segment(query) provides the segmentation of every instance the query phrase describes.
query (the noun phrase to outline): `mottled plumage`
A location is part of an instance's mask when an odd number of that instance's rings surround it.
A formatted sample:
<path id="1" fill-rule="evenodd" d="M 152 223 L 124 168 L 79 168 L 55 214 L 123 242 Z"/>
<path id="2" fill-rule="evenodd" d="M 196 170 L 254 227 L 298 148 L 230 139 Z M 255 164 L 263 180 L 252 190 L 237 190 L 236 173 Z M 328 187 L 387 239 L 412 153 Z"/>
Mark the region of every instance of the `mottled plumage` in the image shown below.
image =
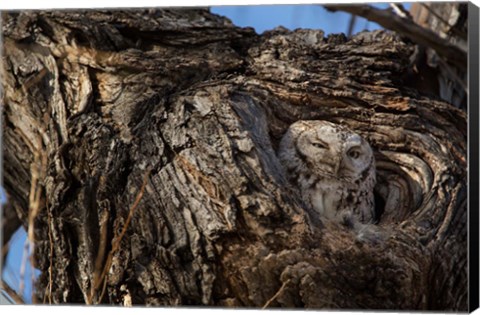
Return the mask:
<path id="1" fill-rule="evenodd" d="M 353 226 L 356 221 L 364 223 L 373 223 L 375 216 L 374 208 L 375 162 L 372 150 L 366 140 L 346 127 L 325 121 L 298 121 L 291 125 L 281 141 L 279 149 L 279 158 L 286 170 L 290 182 L 300 190 L 305 203 L 319 214 L 322 218 Z"/>

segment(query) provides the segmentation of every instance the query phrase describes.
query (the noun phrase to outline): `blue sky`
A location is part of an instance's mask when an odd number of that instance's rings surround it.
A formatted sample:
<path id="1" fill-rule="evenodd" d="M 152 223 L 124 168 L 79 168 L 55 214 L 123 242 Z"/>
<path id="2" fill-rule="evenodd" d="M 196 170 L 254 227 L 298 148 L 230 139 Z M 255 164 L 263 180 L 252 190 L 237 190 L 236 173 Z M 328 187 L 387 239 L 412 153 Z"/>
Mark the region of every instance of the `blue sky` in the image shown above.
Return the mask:
<path id="1" fill-rule="evenodd" d="M 260 34 L 266 30 L 272 29 L 280 25 L 292 30 L 300 28 L 322 29 L 326 34 L 335 33 L 347 33 L 349 21 L 351 15 L 343 12 L 329 12 L 322 6 L 317 4 L 315 5 L 268 5 L 246 6 L 219 6 L 210 8 L 212 12 L 230 18 L 235 25 L 243 27 L 251 26 Z M 371 22 L 362 18 L 358 18 L 353 31 L 354 34 L 366 29 L 371 30 L 382 28 L 378 24 Z M 387 3 L 377 3 L 373 6 L 383 9 L 389 6 Z M 410 5 L 404 4 L 405 8 L 409 9 Z"/>
<path id="2" fill-rule="evenodd" d="M 322 29 L 326 35 L 333 33 L 347 33 L 350 15 L 342 12 L 329 12 L 320 5 L 316 5 L 287 5 L 227 6 L 212 7 L 211 11 L 216 14 L 226 16 L 231 19 L 234 24 L 241 27 L 253 27 L 259 34 L 267 30 L 272 29 L 278 26 L 282 26 L 292 30 L 300 28 Z M 2 277 L 13 289 L 18 289 L 22 277 L 20 272 L 24 255 L 24 249 L 26 237 L 25 231 L 21 229 L 13 236 L 11 244 L 11 249 L 7 257 L 2 275 Z M 23 277 L 25 286 L 24 295 L 24 299 L 27 303 L 31 303 L 31 272 L 30 263 L 27 261 L 25 272 Z M 356 23 L 353 34 L 367 29 L 370 30 L 379 29 L 380 26 L 359 17 Z M 388 7 L 388 4 L 375 4 L 376 7 L 383 8 Z M 403 4 L 408 9 L 410 5 Z"/>
<path id="3" fill-rule="evenodd" d="M 21 228 L 12 236 L 10 249 L 3 267 L 2 278 L 10 287 L 18 291 L 21 282 L 23 281 L 24 287 L 23 295 L 26 302 L 31 303 L 32 282 L 31 265 L 29 259 L 29 254 L 25 255 L 26 235 L 25 229 Z M 24 271 L 22 276 L 22 264 L 24 267 Z M 36 277 L 40 273 L 36 270 Z"/>

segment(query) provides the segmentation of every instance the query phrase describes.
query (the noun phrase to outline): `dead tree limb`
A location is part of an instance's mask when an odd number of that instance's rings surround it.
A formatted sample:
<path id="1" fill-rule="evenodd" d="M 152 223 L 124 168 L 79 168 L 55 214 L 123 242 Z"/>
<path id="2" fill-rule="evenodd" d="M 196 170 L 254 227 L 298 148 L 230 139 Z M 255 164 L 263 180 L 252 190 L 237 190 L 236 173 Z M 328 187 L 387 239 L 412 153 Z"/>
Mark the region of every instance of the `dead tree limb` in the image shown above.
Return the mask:
<path id="1" fill-rule="evenodd" d="M 367 5 L 325 5 L 326 8 L 333 11 L 342 11 L 363 17 L 399 34 L 407 37 L 417 43 L 426 47 L 430 47 L 436 51 L 443 58 L 465 72 L 467 71 L 467 51 L 460 47 L 439 36 L 431 30 L 421 27 L 409 19 L 403 18 L 399 16 L 390 10 L 377 9 Z"/>

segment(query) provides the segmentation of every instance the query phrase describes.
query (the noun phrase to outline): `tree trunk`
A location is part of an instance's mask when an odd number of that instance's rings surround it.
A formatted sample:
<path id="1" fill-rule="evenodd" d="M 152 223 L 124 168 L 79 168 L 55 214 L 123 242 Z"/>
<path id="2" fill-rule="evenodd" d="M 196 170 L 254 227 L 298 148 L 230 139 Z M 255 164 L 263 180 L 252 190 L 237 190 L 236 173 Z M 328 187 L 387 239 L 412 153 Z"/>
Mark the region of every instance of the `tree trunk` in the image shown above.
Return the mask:
<path id="1" fill-rule="evenodd" d="M 467 310 L 467 114 L 446 103 L 408 87 L 407 78 L 412 76 L 409 59 L 415 48 L 394 35 L 383 31 L 361 33 L 348 40 L 342 35 L 324 36 L 323 31 L 278 29 L 258 35 L 251 29 L 236 28 L 227 20 L 202 9 L 189 10 L 10 12 L 3 15 L 4 54 L 3 63 L 4 184 L 11 202 L 10 211 L 15 211 L 35 244 L 35 266 L 42 272 L 37 282 L 36 301 L 48 303 L 99 303 L 129 305 L 211 305 L 264 307 L 291 307 L 339 309 Z M 368 140 L 374 150 L 377 163 L 376 211 L 382 215 L 377 225 L 382 237 L 378 244 L 359 240 L 351 230 L 311 215 L 303 204 L 297 187 L 290 187 L 276 155 L 277 144 L 290 124 L 300 119 L 326 120 L 349 126 Z"/>

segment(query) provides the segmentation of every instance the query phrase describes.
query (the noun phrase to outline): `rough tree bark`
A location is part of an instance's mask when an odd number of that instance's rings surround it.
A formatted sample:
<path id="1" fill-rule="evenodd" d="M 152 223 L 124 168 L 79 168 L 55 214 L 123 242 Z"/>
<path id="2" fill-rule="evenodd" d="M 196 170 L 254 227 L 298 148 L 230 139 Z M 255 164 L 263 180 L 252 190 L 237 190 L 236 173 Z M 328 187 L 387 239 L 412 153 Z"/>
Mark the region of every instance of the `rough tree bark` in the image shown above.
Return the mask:
<path id="1" fill-rule="evenodd" d="M 11 202 L 6 214 L 14 210 L 25 227 L 31 229 L 35 247 L 34 261 L 41 274 L 37 282 L 37 301 L 48 303 L 87 303 L 167 305 L 203 305 L 364 309 L 467 310 L 467 262 L 466 159 L 467 141 L 466 114 L 443 101 L 420 94 L 405 82 L 411 73 L 409 59 L 415 48 L 388 31 L 363 32 L 348 40 L 342 34 L 325 37 L 322 31 L 277 29 L 257 36 L 252 29 L 235 28 L 229 21 L 201 9 L 189 10 L 10 12 L 3 15 L 4 50 L 2 80 L 4 90 L 3 119 L 4 184 Z M 383 240 L 375 244 L 358 240 L 349 229 L 313 218 L 303 206 L 296 188 L 289 186 L 275 153 L 280 138 L 290 124 L 299 119 L 323 119 L 347 125 L 367 138 L 374 149 L 377 161 L 377 208 Z"/>
<path id="2" fill-rule="evenodd" d="M 468 76 L 466 59 L 468 59 L 468 3 L 461 2 L 445 3 L 412 3 L 410 11 L 406 11 L 401 4 L 390 4 L 392 10 L 377 9 L 368 5 L 326 5 L 326 9 L 334 11 L 339 10 L 361 16 L 401 35 L 417 44 L 415 52 L 411 57 L 412 63 L 412 69 L 415 73 L 409 81 L 411 86 L 425 94 L 429 94 L 438 96 L 445 101 L 463 110 L 467 110 L 467 80 Z"/>

